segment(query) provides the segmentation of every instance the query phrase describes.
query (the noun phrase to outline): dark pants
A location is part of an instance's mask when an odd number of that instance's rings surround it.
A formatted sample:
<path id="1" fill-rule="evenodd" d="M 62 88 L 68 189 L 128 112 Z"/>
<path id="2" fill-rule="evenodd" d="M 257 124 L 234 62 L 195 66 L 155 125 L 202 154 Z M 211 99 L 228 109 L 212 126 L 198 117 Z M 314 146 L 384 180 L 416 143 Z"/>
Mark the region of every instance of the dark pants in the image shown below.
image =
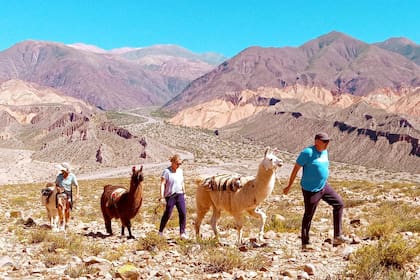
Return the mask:
<path id="1" fill-rule="evenodd" d="M 317 192 L 310 192 L 302 189 L 304 199 L 305 209 L 304 215 L 303 215 L 301 232 L 302 244 L 309 244 L 309 233 L 313 216 L 320 200 L 323 200 L 333 207 L 333 215 L 334 233 L 334 237 L 341 235 L 342 231 L 342 219 L 344 204 L 342 199 L 339 194 L 337 194 L 333 188 L 327 183 L 321 191 Z"/>
<path id="2" fill-rule="evenodd" d="M 159 228 L 159 232 L 163 232 L 164 229 L 167 223 L 171 216 L 174 206 L 176 206 L 179 215 L 180 233 L 181 234 L 185 233 L 186 223 L 186 209 L 185 198 L 183 193 L 177 193 L 165 198 L 166 202 L 166 206 L 165 211 L 161 219 L 160 227 Z"/>

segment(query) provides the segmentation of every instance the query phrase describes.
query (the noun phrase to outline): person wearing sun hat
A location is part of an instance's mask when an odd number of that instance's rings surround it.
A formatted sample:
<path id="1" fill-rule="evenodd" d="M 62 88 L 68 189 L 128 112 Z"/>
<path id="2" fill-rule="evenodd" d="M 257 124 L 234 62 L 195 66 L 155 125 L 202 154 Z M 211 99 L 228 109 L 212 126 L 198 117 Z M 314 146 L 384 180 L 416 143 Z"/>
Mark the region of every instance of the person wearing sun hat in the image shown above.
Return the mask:
<path id="1" fill-rule="evenodd" d="M 183 171 L 180 167 L 182 163 L 182 160 L 179 154 L 176 154 L 169 158 L 171 165 L 163 170 L 161 177 L 160 192 L 159 202 L 166 204 L 164 213 L 161 219 L 159 230 L 159 235 L 163 235 L 163 231 L 168 221 L 171 216 L 173 209 L 176 205 L 179 215 L 180 237 L 183 239 L 188 238 L 185 232 L 186 224 L 186 214 L 185 191 L 185 186 L 184 182 Z"/>
<path id="2" fill-rule="evenodd" d="M 314 138 L 314 145 L 305 148 L 299 155 L 290 176 L 288 184 L 283 190 L 283 194 L 287 195 L 294 181 L 299 170 L 303 167 L 302 177 L 300 182 L 304 200 L 304 213 L 302 221 L 301 233 L 302 247 L 303 250 L 310 250 L 315 249 L 310 245 L 309 234 L 312 219 L 318 204 L 321 199 L 333 207 L 333 214 L 334 234 L 333 245 L 336 246 L 351 241 L 342 235 L 342 219 L 344 204 L 340 195 L 328 184 L 329 170 L 329 163 L 327 147 L 331 139 L 326 132 L 318 132 Z"/>
<path id="3" fill-rule="evenodd" d="M 73 205 L 73 192 L 72 194 L 73 185 L 76 189 L 76 197 L 75 201 L 79 200 L 79 185 L 76 178 L 75 174 L 71 172 L 71 168 L 69 164 L 66 162 L 64 162 L 60 164 L 59 163 L 58 168 L 60 172 L 57 176 L 55 182 L 57 187 L 61 192 L 65 192 L 70 202 L 70 206 L 72 209 Z"/>

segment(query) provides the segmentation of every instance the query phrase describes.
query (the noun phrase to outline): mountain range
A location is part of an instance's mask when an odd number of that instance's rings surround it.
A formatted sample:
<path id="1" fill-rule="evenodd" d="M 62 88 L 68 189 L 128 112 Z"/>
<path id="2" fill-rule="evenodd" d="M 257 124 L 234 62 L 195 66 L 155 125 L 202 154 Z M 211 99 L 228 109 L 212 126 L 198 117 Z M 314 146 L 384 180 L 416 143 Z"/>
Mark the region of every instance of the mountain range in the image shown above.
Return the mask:
<path id="1" fill-rule="evenodd" d="M 165 108 L 173 112 L 218 98 L 223 99 L 228 95 L 236 94 L 246 90 L 256 91 L 262 88 L 289 91 L 295 87 L 312 89 L 316 88 L 338 97 L 343 94 L 348 94 L 354 96 L 364 96 L 377 92 L 390 92 L 398 96 L 408 89 L 420 87 L 420 65 L 415 62 L 416 57 L 411 55 L 406 57 L 397 52 L 404 44 L 403 40 L 394 41 L 392 51 L 379 47 L 392 45 L 386 43 L 374 45 L 365 43 L 338 32 L 332 32 L 310 41 L 297 48 L 272 48 L 252 47 L 244 50 L 230 60 L 226 61 L 210 72 L 194 81 L 179 95 L 166 104 Z M 295 94 L 297 98 L 303 92 L 299 90 Z"/>
<path id="2" fill-rule="evenodd" d="M 0 53 L 0 80 L 18 79 L 57 89 L 67 95 L 81 99 L 97 107 L 105 109 L 132 108 L 142 106 L 160 105 L 166 102 L 176 95 L 191 81 L 212 69 L 216 64 L 223 60 L 223 56 L 213 54 L 196 55 L 183 48 L 176 46 L 156 46 L 140 49 L 120 49 L 107 52 L 91 46 L 81 45 L 66 45 L 52 42 L 30 41 L 23 41 Z"/>
<path id="3" fill-rule="evenodd" d="M 399 171 L 420 172 L 420 144 L 420 81 L 419 46 L 405 38 L 392 38 L 382 43 L 368 44 L 335 31 L 309 41 L 299 47 L 269 48 L 249 47 L 230 59 L 218 54 L 195 54 L 181 47 L 173 45 L 159 45 L 146 48 L 124 48 L 108 51 L 82 44 L 66 45 L 51 42 L 29 41 L 19 43 L 0 53 L 0 98 L 5 99 L 8 91 L 17 96 L 28 87 L 33 88 L 40 94 L 47 88 L 61 96 L 68 96 L 85 103 L 83 109 L 72 107 L 73 113 L 82 113 L 82 119 L 88 119 L 95 129 L 90 128 L 96 147 L 106 140 L 96 137 L 98 130 L 112 132 L 119 137 L 127 134 L 107 123 L 99 109 L 127 109 L 142 106 L 162 106 L 161 111 L 172 113 L 171 124 L 216 129 L 220 137 L 257 142 L 295 153 L 309 143 L 314 133 L 322 129 L 331 134 L 338 144 L 330 146 L 333 160 Z M 22 117 L 29 123 L 44 117 L 33 112 L 42 112 L 46 106 L 32 108 L 28 111 L 22 110 L 26 105 L 10 105 L 2 107 L 3 141 L 21 137 L 22 133 L 9 133 L 19 122 L 22 129 Z M 134 144 L 135 154 L 142 151 L 138 144 Z M 66 120 L 75 116 L 66 110 Z M 48 142 L 44 135 L 36 137 Z M 68 131 L 78 131 L 74 125 Z M 14 92 L 3 89 L 15 87 Z M 56 107 L 59 102 L 52 102 Z M 115 148 L 119 145 L 109 145 Z"/>

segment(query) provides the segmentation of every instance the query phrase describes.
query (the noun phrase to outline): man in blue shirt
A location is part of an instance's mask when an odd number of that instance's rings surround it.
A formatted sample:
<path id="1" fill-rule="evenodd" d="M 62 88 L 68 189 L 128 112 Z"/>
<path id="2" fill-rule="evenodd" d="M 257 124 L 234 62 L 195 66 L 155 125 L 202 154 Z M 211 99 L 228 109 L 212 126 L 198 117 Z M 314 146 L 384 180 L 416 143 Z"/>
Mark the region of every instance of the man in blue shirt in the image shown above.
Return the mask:
<path id="1" fill-rule="evenodd" d="M 287 187 L 283 188 L 283 193 L 287 195 L 294 181 L 299 170 L 303 167 L 301 182 L 302 191 L 304 200 L 305 210 L 302 221 L 301 235 L 302 243 L 302 249 L 307 250 L 313 249 L 309 241 L 309 233 L 312 219 L 318 204 L 321 199 L 333 207 L 333 212 L 334 234 L 333 245 L 335 246 L 350 241 L 342 235 L 342 218 L 344 205 L 342 199 L 328 183 L 327 181 L 329 174 L 329 164 L 327 147 L 331 138 L 325 132 L 321 132 L 315 135 L 315 141 L 314 145 L 306 148 L 301 152 L 291 173 Z"/>

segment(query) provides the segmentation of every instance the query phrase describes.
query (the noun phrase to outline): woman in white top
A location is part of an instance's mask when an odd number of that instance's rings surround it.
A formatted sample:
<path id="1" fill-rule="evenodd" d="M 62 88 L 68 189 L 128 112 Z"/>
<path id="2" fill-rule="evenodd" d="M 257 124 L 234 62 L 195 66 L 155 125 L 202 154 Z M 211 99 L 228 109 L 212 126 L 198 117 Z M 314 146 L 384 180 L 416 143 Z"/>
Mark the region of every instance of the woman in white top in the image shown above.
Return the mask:
<path id="1" fill-rule="evenodd" d="M 185 230 L 186 226 L 186 215 L 185 190 L 183 172 L 181 168 L 179 168 L 182 163 L 182 161 L 179 155 L 175 153 L 170 159 L 171 165 L 165 169 L 162 173 L 161 177 L 160 192 L 160 196 L 159 200 L 163 203 L 167 203 L 166 204 L 165 210 L 161 219 L 159 230 L 159 234 L 163 236 L 163 231 L 171 215 L 175 205 L 179 213 L 180 235 L 181 238 L 186 238 Z"/>

